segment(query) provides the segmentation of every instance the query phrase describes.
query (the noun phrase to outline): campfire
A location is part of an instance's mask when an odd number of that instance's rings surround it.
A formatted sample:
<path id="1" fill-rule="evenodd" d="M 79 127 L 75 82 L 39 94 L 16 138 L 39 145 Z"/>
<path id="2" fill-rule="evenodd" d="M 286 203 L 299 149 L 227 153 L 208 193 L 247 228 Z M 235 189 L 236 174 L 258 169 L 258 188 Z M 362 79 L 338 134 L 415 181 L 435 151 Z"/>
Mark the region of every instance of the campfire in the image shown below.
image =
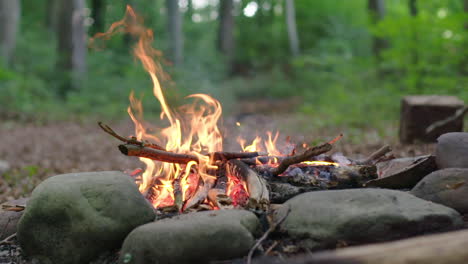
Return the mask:
<path id="1" fill-rule="evenodd" d="M 278 145 L 279 133 L 266 132 L 267 138 L 256 137 L 249 146 L 243 138 L 238 139 L 242 152 L 228 152 L 223 149 L 223 137 L 218 126 L 222 113 L 221 103 L 207 94 L 194 94 L 187 97 L 190 103 L 177 108 L 172 107 L 167 103 L 159 78 L 168 78 L 155 59 L 161 53 L 151 47 L 153 32 L 141 26 L 140 20 L 129 6 L 127 10 L 124 19 L 113 24 L 107 33 L 98 34 L 96 38 L 107 38 L 118 32 L 125 32 L 132 35 L 138 40 L 133 50 L 134 53 L 150 76 L 153 84 L 153 93 L 163 109 L 159 117 L 169 126 L 155 129 L 144 121 L 142 104 L 131 92 L 130 97 L 130 105 L 128 112 L 135 126 L 135 136 L 127 138 L 118 134 L 105 124 L 98 123 L 103 130 L 123 142 L 118 148 L 125 155 L 138 157 L 146 166 L 144 170 L 138 169 L 130 173 L 139 187 L 140 192 L 160 211 L 182 212 L 202 210 L 212 210 L 239 207 L 253 209 L 267 210 L 270 202 L 280 202 L 299 193 L 310 190 L 357 186 L 365 181 L 376 177 L 375 161 L 383 157 L 390 149 L 383 148 L 364 161 L 353 161 L 341 155 L 327 156 L 323 154 L 330 151 L 334 143 L 340 139 L 341 135 L 326 143 L 311 148 L 304 144 L 298 146 L 287 141 L 282 149 Z"/>

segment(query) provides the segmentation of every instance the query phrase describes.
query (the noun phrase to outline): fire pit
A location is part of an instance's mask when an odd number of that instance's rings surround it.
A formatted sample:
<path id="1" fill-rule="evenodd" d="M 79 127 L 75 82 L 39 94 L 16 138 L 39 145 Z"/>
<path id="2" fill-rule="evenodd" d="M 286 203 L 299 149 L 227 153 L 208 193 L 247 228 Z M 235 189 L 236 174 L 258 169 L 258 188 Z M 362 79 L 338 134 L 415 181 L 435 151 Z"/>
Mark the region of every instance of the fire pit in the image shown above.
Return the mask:
<path id="1" fill-rule="evenodd" d="M 267 138 L 256 137 L 250 145 L 246 146 L 246 139 L 238 139 L 243 152 L 228 152 L 223 150 L 223 137 L 218 126 L 222 111 L 221 103 L 207 94 L 195 94 L 187 97 L 192 103 L 174 109 L 168 104 L 157 76 L 165 75 L 152 57 L 159 53 L 150 46 L 153 38 L 152 32 L 134 23 L 138 19 L 132 9 L 128 8 L 124 19 L 113 24 L 108 32 L 97 36 L 101 38 L 108 37 L 119 31 L 124 31 L 138 38 L 134 53 L 151 77 L 153 84 L 153 93 L 161 106 L 161 120 L 169 125 L 164 128 L 154 129 L 144 121 L 142 104 L 131 94 L 128 112 L 135 125 L 135 136 L 128 138 L 119 135 L 104 123 L 98 123 L 103 130 L 123 142 L 118 148 L 126 156 L 138 156 L 147 168 L 139 170 L 130 173 L 137 183 L 140 191 L 152 204 L 155 208 L 163 212 L 175 211 L 180 212 L 229 208 L 239 208 L 267 210 L 272 196 L 276 202 L 286 199 L 274 190 L 289 188 L 288 199 L 294 192 L 297 194 L 311 188 L 325 189 L 337 187 L 356 186 L 365 181 L 376 177 L 376 170 L 373 162 L 385 155 L 390 149 L 385 150 L 378 155 L 365 162 L 355 162 L 343 157 L 338 157 L 321 155 L 331 150 L 333 143 L 340 139 L 341 135 L 327 143 L 314 147 L 305 146 L 299 155 L 297 146 L 287 141 L 281 149 L 278 145 L 279 133 L 267 132 Z"/>

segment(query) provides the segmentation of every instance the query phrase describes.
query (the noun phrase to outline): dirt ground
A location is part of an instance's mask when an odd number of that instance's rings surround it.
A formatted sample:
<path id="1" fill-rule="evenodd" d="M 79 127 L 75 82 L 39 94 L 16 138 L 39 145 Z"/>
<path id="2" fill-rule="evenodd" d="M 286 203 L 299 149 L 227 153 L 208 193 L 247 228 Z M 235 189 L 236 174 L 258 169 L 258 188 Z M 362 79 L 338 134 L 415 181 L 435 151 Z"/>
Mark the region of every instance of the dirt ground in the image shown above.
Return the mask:
<path id="1" fill-rule="evenodd" d="M 11 168 L 0 177 L 0 202 L 20 197 L 28 196 L 34 187 L 47 177 L 63 173 L 93 171 L 117 170 L 124 171 L 144 167 L 137 158 L 127 157 L 121 154 L 117 148 L 119 141 L 104 133 L 98 126 L 96 122 L 89 121 L 71 122 L 57 122 L 39 125 L 32 122 L 20 123 L 13 121 L 5 121 L 0 124 L 0 160 L 5 160 Z M 256 134 L 262 136 L 268 130 L 281 132 L 279 140 L 284 142 L 286 136 L 290 136 L 293 142 L 300 143 L 316 144 L 330 140 L 340 133 L 344 134 L 343 138 L 337 143 L 333 151 L 342 153 L 347 156 L 356 158 L 368 155 L 384 144 L 390 144 L 394 150 L 394 155 L 398 157 L 415 156 L 433 153 L 434 144 L 404 145 L 398 144 L 397 127 L 390 125 L 383 133 L 372 129 L 348 129 L 339 127 L 315 129 L 307 118 L 283 114 L 274 116 L 254 115 L 233 117 L 225 119 L 222 129 L 225 139 L 225 150 L 241 150 L 235 139 L 240 135 L 252 140 Z M 107 122 L 113 129 L 122 135 L 132 135 L 133 125 L 130 120 L 114 122 Z M 240 122 L 240 126 L 236 126 L 236 122 Z"/>

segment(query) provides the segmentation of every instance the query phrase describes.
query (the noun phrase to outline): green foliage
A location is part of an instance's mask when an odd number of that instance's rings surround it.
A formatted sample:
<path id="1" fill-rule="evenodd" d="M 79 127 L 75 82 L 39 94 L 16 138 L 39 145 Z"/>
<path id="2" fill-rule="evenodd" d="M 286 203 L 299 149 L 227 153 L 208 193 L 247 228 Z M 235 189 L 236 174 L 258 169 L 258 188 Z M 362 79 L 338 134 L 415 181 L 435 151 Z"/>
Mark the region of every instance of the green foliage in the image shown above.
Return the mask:
<path id="1" fill-rule="evenodd" d="M 293 59 L 290 55 L 283 0 L 241 0 L 235 7 L 236 20 L 235 25 L 236 51 L 233 66 L 216 49 L 218 22 L 215 15 L 219 7 L 214 2 L 197 10 L 182 6 L 184 18 L 184 64 L 175 68 L 163 62 L 164 67 L 172 76 L 172 81 L 163 84 L 168 100 L 175 105 L 182 104 L 185 96 L 192 93 L 207 93 L 219 99 L 227 110 L 234 109 L 238 100 L 269 97 L 279 99 L 296 95 L 304 101 L 298 108 L 299 112 L 311 116 L 317 126 L 340 124 L 355 127 L 375 126 L 397 120 L 399 102 L 402 96 L 410 94 L 451 94 L 468 101 L 468 79 L 466 75 L 468 34 L 464 23 L 468 20 L 460 0 L 432 0 L 418 1 L 418 16 L 410 17 L 406 0 L 386 1 L 387 16 L 377 24 L 372 26 L 369 20 L 366 0 L 296 0 L 296 17 L 302 55 Z M 0 67 L 0 82 L 2 93 L 0 97 L 0 110 L 18 112 L 47 119 L 66 118 L 77 116 L 100 118 L 124 118 L 128 102 L 128 95 L 132 89 L 138 97 L 142 97 L 145 110 L 148 114 L 156 116 L 160 109 L 158 102 L 153 98 L 150 78 L 130 53 L 132 42 L 120 35 L 106 42 L 103 50 L 90 49 L 87 60 L 88 72 L 79 89 L 72 91 L 64 98 L 59 96 L 60 86 L 69 73 L 56 70 L 55 36 L 46 26 L 47 9 L 44 4 L 31 0 L 24 0 L 22 26 L 17 43 L 15 60 L 12 68 Z M 163 1 L 135 1 L 134 7 L 143 17 L 146 25 L 155 31 L 155 48 L 167 51 L 170 45 L 166 28 L 167 17 Z M 124 1 L 107 3 L 105 22 L 106 26 L 122 18 L 125 8 Z M 375 60 L 372 50 L 372 36 L 384 38 L 390 42 L 380 61 Z M 242 12 L 251 2 L 256 2 L 258 8 L 253 16 L 248 17 Z"/>

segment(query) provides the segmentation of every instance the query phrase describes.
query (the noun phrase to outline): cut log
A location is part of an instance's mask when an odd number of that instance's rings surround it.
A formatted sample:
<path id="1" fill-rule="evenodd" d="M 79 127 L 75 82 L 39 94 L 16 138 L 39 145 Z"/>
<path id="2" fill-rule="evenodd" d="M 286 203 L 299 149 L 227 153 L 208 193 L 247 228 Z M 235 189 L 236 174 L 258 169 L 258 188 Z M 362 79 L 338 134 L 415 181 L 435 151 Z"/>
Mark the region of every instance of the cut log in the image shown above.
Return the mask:
<path id="1" fill-rule="evenodd" d="M 261 177 L 253 170 L 247 165 L 241 161 L 237 160 L 231 160 L 227 162 L 226 168 L 227 172 L 240 178 L 246 182 L 247 190 L 249 194 L 249 198 L 247 208 L 256 209 L 267 210 L 270 202 L 269 197 L 269 192 L 265 180 Z"/>
<path id="2" fill-rule="evenodd" d="M 442 134 L 450 132 L 460 132 L 463 128 L 463 119 L 459 118 L 455 119 L 450 122 L 446 123 L 431 130 L 431 133 L 426 133 L 426 129 L 437 121 L 443 120 L 455 115 L 458 110 L 464 108 L 464 102 L 458 98 L 453 96 L 431 96 L 426 95 L 422 96 L 408 96 L 403 98 L 401 104 L 400 131 L 400 141 L 403 143 L 412 143 L 417 140 L 425 142 L 435 142 L 438 137 Z"/>
<path id="3" fill-rule="evenodd" d="M 285 260 L 261 259 L 254 262 L 255 264 L 272 263 L 311 264 L 321 264 L 325 263 L 342 264 L 423 264 L 431 263 L 436 264 L 451 264 L 468 263 L 468 252 L 466 249 L 468 246 L 468 230 L 462 230 L 436 234 L 416 237 L 392 242 L 382 243 L 374 245 L 352 247 L 308 255 Z"/>

